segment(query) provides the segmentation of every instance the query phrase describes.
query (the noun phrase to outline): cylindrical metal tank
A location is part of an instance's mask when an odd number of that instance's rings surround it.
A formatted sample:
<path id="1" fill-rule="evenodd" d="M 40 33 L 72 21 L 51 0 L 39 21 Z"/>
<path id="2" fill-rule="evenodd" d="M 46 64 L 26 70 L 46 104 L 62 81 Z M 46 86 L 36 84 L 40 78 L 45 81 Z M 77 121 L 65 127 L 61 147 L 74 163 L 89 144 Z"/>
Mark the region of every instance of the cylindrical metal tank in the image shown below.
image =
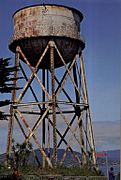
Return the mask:
<path id="1" fill-rule="evenodd" d="M 78 50 L 80 46 L 83 51 L 83 49 L 85 45 L 83 41 L 81 40 L 80 35 L 80 22 L 82 21 L 83 17 L 82 13 L 79 11 L 75 9 L 69 7 L 57 5 L 50 5 L 46 4 L 48 5 L 38 5 L 26 7 L 15 12 L 13 16 L 14 26 L 14 28 L 13 37 L 9 46 L 10 50 L 14 51 L 15 52 L 17 44 L 18 45 L 19 45 L 24 53 L 31 64 L 33 66 L 35 66 L 44 49 L 49 41 L 50 40 L 54 40 L 56 43 L 58 48 L 66 62 L 67 63 L 73 59 Z M 40 66 L 40 68 L 49 68 L 48 62 L 47 62 L 49 54 L 49 51 L 44 58 Z M 56 59 L 55 64 L 55 68 L 63 65 L 58 56 L 56 52 L 55 55 Z"/>

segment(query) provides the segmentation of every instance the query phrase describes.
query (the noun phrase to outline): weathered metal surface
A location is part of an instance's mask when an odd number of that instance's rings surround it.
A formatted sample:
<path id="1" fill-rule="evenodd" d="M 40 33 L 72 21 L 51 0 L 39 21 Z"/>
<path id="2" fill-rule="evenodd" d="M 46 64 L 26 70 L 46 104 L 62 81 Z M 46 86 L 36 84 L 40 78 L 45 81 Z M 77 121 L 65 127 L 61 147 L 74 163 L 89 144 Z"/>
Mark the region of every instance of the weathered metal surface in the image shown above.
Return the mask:
<path id="1" fill-rule="evenodd" d="M 16 40 L 23 38 L 29 37 L 46 36 L 51 36 L 68 37 L 76 39 L 80 39 L 80 22 L 82 19 L 82 15 L 81 13 L 77 11 L 63 6 L 47 5 L 44 6 L 42 5 L 38 6 L 33 6 L 22 9 L 18 11 L 14 14 L 14 19 L 13 17 L 14 23 L 14 35 L 13 39 Z"/>
<path id="2" fill-rule="evenodd" d="M 9 48 L 14 52 L 17 45 L 19 45 L 22 49 L 29 60 L 32 66 L 36 66 L 35 65 L 42 53 L 49 40 L 53 39 L 56 43 L 59 49 L 67 63 L 72 60 L 74 56 L 78 51 L 79 47 L 84 48 L 84 42 L 81 40 L 80 35 L 80 22 L 82 21 L 83 17 L 81 13 L 75 9 L 69 8 L 64 6 L 50 5 L 42 6 L 44 5 L 37 5 L 39 6 L 34 6 L 28 7 L 21 9 L 15 13 L 13 17 L 14 25 L 14 29 L 13 38 L 10 44 Z M 49 56 L 49 52 L 48 52 L 43 60 L 40 65 L 41 68 L 49 68 L 49 64 L 47 60 Z M 62 66 L 62 62 L 60 61 L 59 56 L 55 53 L 56 58 L 55 67 L 57 67 Z"/>

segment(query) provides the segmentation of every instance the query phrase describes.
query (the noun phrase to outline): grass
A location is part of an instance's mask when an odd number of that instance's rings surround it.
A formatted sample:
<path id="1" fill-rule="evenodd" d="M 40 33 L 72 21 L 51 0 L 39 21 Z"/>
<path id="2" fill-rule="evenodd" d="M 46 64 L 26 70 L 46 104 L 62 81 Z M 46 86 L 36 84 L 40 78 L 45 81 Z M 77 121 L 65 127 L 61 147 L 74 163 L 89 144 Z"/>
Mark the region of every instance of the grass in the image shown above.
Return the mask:
<path id="1" fill-rule="evenodd" d="M 33 175 L 31 174 L 36 175 L 56 175 L 73 176 L 96 176 L 100 175 L 100 173 L 95 171 L 93 171 L 87 168 L 86 166 L 82 168 L 78 167 L 69 167 L 59 166 L 56 168 L 51 168 L 53 169 L 46 167 L 47 168 L 43 168 L 35 166 L 25 166 L 27 167 L 23 167 L 19 168 L 19 171 L 21 175 Z M 7 175 L 11 175 L 13 173 L 13 169 L 9 169 L 3 166 L 0 166 L 0 175 L 6 174 Z"/>

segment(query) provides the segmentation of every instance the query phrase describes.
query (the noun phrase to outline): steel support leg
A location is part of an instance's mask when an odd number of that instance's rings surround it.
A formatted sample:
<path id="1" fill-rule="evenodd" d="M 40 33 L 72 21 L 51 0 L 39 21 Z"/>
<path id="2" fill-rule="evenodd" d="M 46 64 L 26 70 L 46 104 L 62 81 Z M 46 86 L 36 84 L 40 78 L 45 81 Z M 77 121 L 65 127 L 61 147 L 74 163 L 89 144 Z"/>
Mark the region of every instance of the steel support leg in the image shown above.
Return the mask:
<path id="1" fill-rule="evenodd" d="M 45 150 L 45 130 L 46 132 L 45 125 L 45 117 L 42 122 L 42 140 L 43 146 L 42 144 L 43 150 L 44 152 Z M 42 79 L 43 85 L 45 88 L 45 69 L 42 69 Z M 42 97 L 44 103 L 45 101 L 45 93 L 46 92 L 42 91 Z M 43 168 L 45 168 L 45 158 L 43 155 Z M 43 113 L 45 110 L 45 104 L 43 104 Z"/>
<path id="2" fill-rule="evenodd" d="M 92 160 L 95 167 L 96 165 L 96 159 L 95 152 L 94 139 L 92 127 L 91 117 L 89 108 L 85 111 L 87 111 L 87 119 L 88 117 L 87 122 L 88 132 L 87 132 L 89 136 L 90 144 L 91 148 L 91 152 Z M 84 68 L 84 64 L 82 55 L 80 55 L 80 62 L 81 74 L 82 84 L 83 88 L 84 100 L 86 104 L 89 104 L 87 89 L 86 80 L 85 72 Z"/>
<path id="3" fill-rule="evenodd" d="M 80 136 L 80 142 L 82 146 L 81 150 L 82 156 L 82 165 L 85 165 L 87 163 L 87 159 L 85 158 L 87 158 L 83 150 L 85 149 L 84 134 L 83 130 L 83 126 L 81 125 L 83 125 L 82 118 L 79 124 Z M 73 67 L 73 72 L 74 80 L 78 88 L 78 84 L 77 75 L 75 63 Z M 80 97 L 78 92 L 75 87 L 76 102 L 76 103 L 80 103 Z M 78 120 L 80 116 L 82 112 L 81 113 L 80 107 L 75 107 L 75 111 L 78 113 L 76 113 L 78 117 Z"/>

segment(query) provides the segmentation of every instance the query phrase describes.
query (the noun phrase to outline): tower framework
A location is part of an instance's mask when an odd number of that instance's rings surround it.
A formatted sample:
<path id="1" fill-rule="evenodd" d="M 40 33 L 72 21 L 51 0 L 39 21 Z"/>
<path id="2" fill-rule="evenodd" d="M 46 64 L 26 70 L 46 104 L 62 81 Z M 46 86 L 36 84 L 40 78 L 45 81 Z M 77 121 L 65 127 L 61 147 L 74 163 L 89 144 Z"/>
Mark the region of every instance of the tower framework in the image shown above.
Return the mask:
<path id="1" fill-rule="evenodd" d="M 90 161 L 95 167 L 96 163 L 94 140 L 91 119 L 86 82 L 86 79 L 82 51 L 84 47 L 84 41 L 68 37 L 63 37 L 59 35 L 53 35 L 55 22 L 55 18 L 53 18 L 53 14 L 65 10 L 66 16 L 71 12 L 76 13 L 76 22 L 74 18 L 75 25 L 77 23 L 77 19 L 82 20 L 82 14 L 75 10 L 62 6 L 53 6 L 47 5 L 44 9 L 44 15 L 42 6 L 32 7 L 28 7 L 17 12 L 14 16 L 15 29 L 14 38 L 10 45 L 10 49 L 15 53 L 15 65 L 19 67 L 21 75 L 25 78 L 18 81 L 18 72 L 14 73 L 15 78 L 14 83 L 15 89 L 12 93 L 12 101 L 13 103 L 10 108 L 11 116 L 9 120 L 8 142 L 7 147 L 7 154 L 10 155 L 11 151 L 12 141 L 14 129 L 17 127 L 21 134 L 21 141 L 27 143 L 29 140 L 34 146 L 38 148 L 43 158 L 42 163 L 43 167 L 45 167 L 46 163 L 51 167 L 56 166 L 58 164 L 64 164 L 69 152 L 74 160 L 78 162 L 78 164 L 83 165 Z M 25 25 L 22 20 L 23 16 L 32 14 L 36 15 L 37 10 L 41 14 L 43 22 L 52 16 L 51 18 L 54 25 L 51 24 L 53 31 L 47 37 L 38 35 L 33 31 L 37 29 L 29 31 L 36 35 L 36 37 L 31 36 L 19 38 L 22 36 L 22 29 Z M 59 149 L 64 149 L 64 150 L 60 158 L 59 156 Z M 23 88 L 16 92 L 16 86 Z M 22 24 L 17 23 L 17 14 L 19 19 Z M 44 32 L 45 33 L 49 28 L 46 28 Z M 77 151 L 81 153 L 81 157 L 77 152 Z M 20 29 L 16 32 L 17 27 Z M 38 20 L 36 20 L 36 24 L 38 24 Z M 31 26 L 30 20 L 28 24 Z M 29 17 L 33 22 L 35 21 Z M 71 24 L 72 22 L 72 16 L 71 18 Z M 38 51 L 40 47 L 41 51 Z M 35 157 L 34 150 L 33 152 Z M 26 18 L 25 22 L 27 22 Z"/>

